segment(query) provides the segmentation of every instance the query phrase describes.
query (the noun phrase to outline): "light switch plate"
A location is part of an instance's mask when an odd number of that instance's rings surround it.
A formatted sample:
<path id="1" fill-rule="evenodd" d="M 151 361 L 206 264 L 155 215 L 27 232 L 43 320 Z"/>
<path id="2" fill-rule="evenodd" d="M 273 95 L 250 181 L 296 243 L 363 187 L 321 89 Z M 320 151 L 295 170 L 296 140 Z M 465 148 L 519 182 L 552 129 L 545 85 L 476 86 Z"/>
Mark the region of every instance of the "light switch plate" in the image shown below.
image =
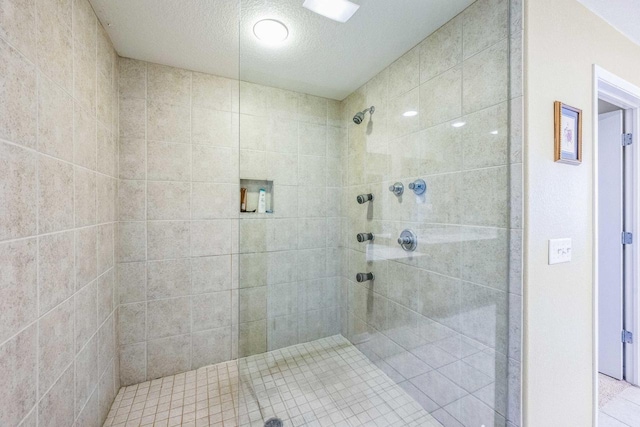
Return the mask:
<path id="1" fill-rule="evenodd" d="M 572 239 L 568 238 L 561 239 L 553 239 L 549 240 L 549 250 L 548 261 L 549 265 L 571 262 L 572 258 Z"/>

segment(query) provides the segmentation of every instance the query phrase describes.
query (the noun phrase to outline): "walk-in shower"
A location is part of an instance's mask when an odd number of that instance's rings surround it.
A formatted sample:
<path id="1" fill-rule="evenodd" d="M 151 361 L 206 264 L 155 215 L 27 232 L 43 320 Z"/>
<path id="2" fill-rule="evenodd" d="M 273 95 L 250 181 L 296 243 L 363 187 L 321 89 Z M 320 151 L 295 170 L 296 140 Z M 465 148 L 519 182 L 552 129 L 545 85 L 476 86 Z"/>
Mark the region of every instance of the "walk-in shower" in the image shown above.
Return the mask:
<path id="1" fill-rule="evenodd" d="M 0 377 L 6 377 L 4 402 L 0 401 L 0 425 L 131 425 L 286 426 L 519 426 L 521 269 L 518 265 L 522 222 L 518 196 L 522 167 L 520 129 L 510 127 L 521 118 L 521 79 L 518 61 L 521 17 L 508 0 L 358 0 L 350 19 L 341 23 L 304 8 L 301 0 L 177 1 L 9 1 L 10 12 L 0 24 L 0 51 L 9 77 L 3 96 L 15 105 L 0 151 L 7 173 L 0 172 L 0 187 L 8 183 L 8 213 L 15 221 L 0 232 L 0 288 L 17 296 L 2 306 L 10 321 L 0 331 Z M 17 18 L 36 26 L 4 25 Z M 343 0 L 322 5 L 349 5 Z"/>

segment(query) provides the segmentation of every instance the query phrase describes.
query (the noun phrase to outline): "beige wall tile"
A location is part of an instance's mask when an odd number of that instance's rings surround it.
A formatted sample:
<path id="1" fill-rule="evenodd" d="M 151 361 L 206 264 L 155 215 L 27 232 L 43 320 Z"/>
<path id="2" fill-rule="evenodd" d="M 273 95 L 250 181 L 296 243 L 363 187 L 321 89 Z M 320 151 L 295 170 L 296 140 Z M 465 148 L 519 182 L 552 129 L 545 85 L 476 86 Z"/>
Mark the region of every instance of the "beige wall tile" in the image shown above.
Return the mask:
<path id="1" fill-rule="evenodd" d="M 39 69 L 68 92 L 71 93 L 73 88 L 73 56 L 72 33 L 72 1 L 68 0 L 57 2 L 50 0 L 38 0 L 36 4 L 37 10 L 37 29 L 38 63 Z"/>
<path id="2" fill-rule="evenodd" d="M 97 337 L 93 336 L 89 342 L 76 357 L 75 364 L 75 415 L 79 415 L 81 410 L 87 402 L 98 383 L 98 366 L 97 343 Z"/>
<path id="3" fill-rule="evenodd" d="M 151 300 L 189 295 L 191 292 L 191 264 L 189 259 L 185 258 L 183 259 L 149 262 L 147 265 L 147 299 Z"/>
<path id="4" fill-rule="evenodd" d="M 0 348 L 0 394 L 0 423 L 4 425 L 17 425 L 26 416 L 37 401 L 37 325 L 32 325 L 5 343 Z"/>
<path id="5" fill-rule="evenodd" d="M 151 180 L 180 181 L 188 181 L 191 177 L 191 146 L 186 144 L 180 144 L 156 142 L 149 142 L 147 146 L 147 169 L 148 173 L 147 178 Z"/>
<path id="6" fill-rule="evenodd" d="M 97 201 L 97 219 L 98 223 L 113 222 L 115 219 L 116 193 L 116 179 L 101 174 L 97 174 L 96 177 Z"/>
<path id="7" fill-rule="evenodd" d="M 73 71 L 74 75 L 73 88 L 74 97 L 84 109 L 92 113 L 96 111 L 96 24 L 97 20 L 89 3 L 88 0 L 73 0 L 74 29 L 73 40 Z"/>
<path id="8" fill-rule="evenodd" d="M 116 158 L 117 154 L 115 137 L 103 125 L 98 125 L 97 134 L 97 171 L 112 177 L 117 177 Z"/>
<path id="9" fill-rule="evenodd" d="M 222 255 L 229 254 L 231 250 L 231 229 L 229 220 L 212 220 L 208 221 L 192 221 L 191 226 L 191 256 L 201 256 Z"/>
<path id="10" fill-rule="evenodd" d="M 97 227 L 90 227 L 75 230 L 76 260 L 75 265 L 76 271 L 76 289 L 79 289 L 97 277 Z"/>
<path id="11" fill-rule="evenodd" d="M 38 252 L 39 281 L 38 290 L 40 315 L 44 314 L 75 293 L 74 249 L 74 233 L 71 231 L 51 235 L 41 236 L 38 240 L 39 247 Z"/>
<path id="12" fill-rule="evenodd" d="M 186 182 L 153 182 L 151 181 L 147 183 L 147 219 L 152 220 L 165 220 L 190 219 L 190 212 L 191 208 L 190 203 L 191 185 Z"/>
<path id="13" fill-rule="evenodd" d="M 169 142 L 190 143 L 190 109 L 188 106 L 149 101 L 147 105 L 147 135 L 149 140 Z"/>
<path id="14" fill-rule="evenodd" d="M 505 40 L 464 61 L 463 66 L 464 71 L 463 88 L 463 111 L 467 114 L 508 100 L 509 80 L 508 57 L 508 42 Z"/>
<path id="15" fill-rule="evenodd" d="M 114 231 L 115 225 L 110 223 L 98 226 L 97 231 L 97 271 L 99 275 L 114 267 Z"/>
<path id="16" fill-rule="evenodd" d="M 188 335 L 186 336 L 179 336 L 149 341 L 147 345 L 147 356 L 148 360 L 147 373 L 147 379 L 159 378 L 164 376 L 171 375 L 176 372 L 183 372 L 189 369 L 191 365 L 190 354 L 190 339 Z"/>
<path id="17" fill-rule="evenodd" d="M 144 139 L 146 136 L 146 102 L 142 99 L 132 99 L 126 98 L 119 101 L 119 123 L 120 137 L 132 139 Z"/>
<path id="18" fill-rule="evenodd" d="M 96 169 L 97 144 L 96 123 L 95 117 L 85 110 L 84 110 L 76 103 L 74 106 L 74 133 L 73 137 L 74 151 L 74 163 L 78 165 L 92 170 Z"/>
<path id="19" fill-rule="evenodd" d="M 39 80 L 38 103 L 38 148 L 40 152 L 68 161 L 73 161 L 73 100 L 63 89 L 42 75 Z"/>
<path id="20" fill-rule="evenodd" d="M 81 227 L 96 224 L 97 215 L 96 212 L 97 205 L 96 194 L 96 173 L 79 167 L 74 167 L 74 181 L 75 189 L 74 194 L 75 206 L 75 227 Z"/>
<path id="21" fill-rule="evenodd" d="M 191 326 L 190 297 L 182 297 L 152 301 L 147 302 L 147 338 L 150 339 L 162 338 L 172 336 L 186 334 L 190 332 Z"/>
<path id="22" fill-rule="evenodd" d="M 183 258 L 189 256 L 190 240 L 190 225 L 188 221 L 150 221 L 147 225 L 147 251 L 149 260 L 157 260 L 171 258 Z"/>
<path id="23" fill-rule="evenodd" d="M 420 50 L 420 82 L 423 83 L 441 74 L 459 64 L 462 60 L 463 37 L 462 34 L 462 19 L 458 16 L 446 24 L 424 40 L 419 46 Z"/>
<path id="24" fill-rule="evenodd" d="M 2 186 L 5 208 L 0 213 L 0 240 L 12 239 L 34 235 L 37 229 L 36 215 L 37 209 L 37 188 L 36 155 L 22 148 L 4 143 L 0 143 L 0 180 Z"/>
<path id="25" fill-rule="evenodd" d="M 73 228 L 73 166 L 54 159 L 43 156 L 39 156 L 38 160 L 39 176 L 39 231 L 44 233 Z"/>
<path id="26" fill-rule="evenodd" d="M 114 316 L 112 313 L 98 330 L 98 371 L 103 372 L 107 369 L 111 369 L 113 365 L 112 360 L 114 358 L 116 350 L 114 320 Z"/>
<path id="27" fill-rule="evenodd" d="M 224 292 L 218 292 L 210 294 L 205 294 L 192 297 L 191 303 L 192 307 L 192 332 L 231 326 L 231 291 Z"/>
<path id="28" fill-rule="evenodd" d="M 231 359 L 231 327 L 224 327 L 222 328 L 192 333 L 192 346 L 191 350 L 192 354 L 192 369 L 196 369 L 200 367 L 223 362 Z"/>
<path id="29" fill-rule="evenodd" d="M 129 139 L 120 137 L 119 140 L 119 177 L 122 179 L 146 179 L 146 153 L 147 147 L 144 139 Z"/>
<path id="30" fill-rule="evenodd" d="M 146 363 L 147 359 L 146 350 L 146 343 L 140 343 L 125 345 L 120 347 L 120 373 L 122 385 L 124 386 L 141 383 L 147 379 L 146 372 Z"/>
<path id="31" fill-rule="evenodd" d="M 420 80 L 420 48 L 416 47 L 404 54 L 389 66 L 389 90 L 388 94 L 391 99 L 418 87 Z"/>
<path id="32" fill-rule="evenodd" d="M 36 42 L 35 9 L 35 0 L 13 0 L 4 2 L 3 7 L 4 12 L 0 20 L 0 36 L 14 46 L 28 59 L 34 64 L 36 61 Z"/>
<path id="33" fill-rule="evenodd" d="M 129 221 L 144 220 L 146 219 L 146 181 L 119 180 L 118 185 L 118 200 L 119 204 L 118 209 L 119 220 Z"/>
<path id="34" fill-rule="evenodd" d="M 476 2 L 464 11 L 462 15 L 463 21 L 464 43 L 464 55 L 465 59 L 480 51 L 489 47 L 506 38 L 509 30 L 509 2 L 505 0 L 481 0 Z"/>
<path id="35" fill-rule="evenodd" d="M 114 308 L 114 276 L 112 270 L 97 278 L 97 304 L 98 324 L 102 324 L 112 312 Z"/>
<path id="36" fill-rule="evenodd" d="M 462 93 L 462 68 L 457 66 L 424 83 L 420 87 L 420 120 L 421 128 L 427 128 L 456 118 L 462 115 L 461 95 Z"/>
<path id="37" fill-rule="evenodd" d="M 142 261 L 146 259 L 146 244 L 147 226 L 145 222 L 118 222 L 118 229 L 117 243 L 118 251 L 118 261 L 123 262 Z"/>
<path id="38" fill-rule="evenodd" d="M 193 88 L 192 90 L 193 104 L 222 111 L 232 111 L 232 98 L 238 96 L 238 81 L 226 78 L 200 73 L 193 72 Z"/>
<path id="39" fill-rule="evenodd" d="M 122 345 L 145 341 L 146 335 L 146 303 L 142 302 L 143 303 L 124 304 L 119 307 L 119 344 Z"/>
<path id="40" fill-rule="evenodd" d="M 73 424 L 74 418 L 74 370 L 72 364 L 64 372 L 47 393 L 41 399 L 38 406 L 38 425 L 45 427 L 53 427 L 61 425 L 69 425 Z"/>
<path id="41" fill-rule="evenodd" d="M 221 184 L 203 183 L 193 182 L 191 190 L 191 215 L 192 219 L 216 219 L 235 218 L 238 214 L 240 201 L 239 198 L 239 185 Z"/>
<path id="42" fill-rule="evenodd" d="M 231 256 L 227 255 L 221 256 L 191 258 L 192 284 L 192 293 L 197 294 L 222 291 L 231 289 Z"/>
<path id="43" fill-rule="evenodd" d="M 119 288 L 119 303 L 122 304 L 147 300 L 146 299 L 146 281 L 147 275 L 145 262 L 137 262 L 133 263 L 121 263 L 117 265 L 118 277 L 117 281 Z"/>
<path id="44" fill-rule="evenodd" d="M 0 72 L 5 78 L 5 83 L 0 94 L 0 137 L 34 149 L 36 145 L 36 116 L 37 112 L 36 81 L 36 71 L 34 66 L 29 63 L 16 51 L 9 46 L 4 40 L 0 40 Z"/>
<path id="45" fill-rule="evenodd" d="M 137 98 L 146 99 L 146 94 L 147 64 L 145 62 L 127 58 L 119 57 L 118 59 L 119 75 L 119 96 L 122 98 Z"/>
<path id="46" fill-rule="evenodd" d="M 79 353 L 90 340 L 97 330 L 97 282 L 93 281 L 79 290 L 74 296 L 75 312 L 75 339 L 76 345 L 75 352 Z M 94 336 L 94 341 L 94 345 L 98 342 Z M 96 367 L 96 376 L 97 374 L 97 365 Z"/>
<path id="47" fill-rule="evenodd" d="M 64 371 L 73 360 L 75 355 L 74 346 L 74 301 L 70 299 L 61 304 L 39 320 L 39 385 L 40 395 L 42 395 L 53 385 L 55 381 Z M 71 375 L 71 382 L 73 388 L 73 372 Z M 71 410 L 73 417 L 73 404 Z"/>
<path id="48" fill-rule="evenodd" d="M 239 153 L 237 149 L 218 147 L 210 147 L 199 145 L 193 145 L 192 149 L 193 167 L 193 181 L 197 181 L 223 183 L 237 183 L 239 170 L 238 168 L 239 162 Z"/>
<path id="49" fill-rule="evenodd" d="M 173 104 L 187 104 L 190 102 L 191 80 L 191 72 L 183 69 L 176 68 L 150 63 L 147 67 L 147 98 L 151 101 Z"/>
<path id="50" fill-rule="evenodd" d="M 238 124 L 237 115 L 230 112 L 216 110 L 193 106 L 191 114 L 191 138 L 193 143 L 204 144 L 225 147 L 237 147 L 238 142 Z"/>

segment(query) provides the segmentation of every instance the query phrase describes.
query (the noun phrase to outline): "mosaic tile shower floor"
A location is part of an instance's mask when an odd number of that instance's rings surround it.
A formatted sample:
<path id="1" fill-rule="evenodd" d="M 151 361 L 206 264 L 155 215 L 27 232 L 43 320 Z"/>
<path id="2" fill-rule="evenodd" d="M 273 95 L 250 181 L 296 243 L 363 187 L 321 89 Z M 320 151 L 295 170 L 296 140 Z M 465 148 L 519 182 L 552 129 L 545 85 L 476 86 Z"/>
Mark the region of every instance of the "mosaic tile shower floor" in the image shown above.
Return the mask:
<path id="1" fill-rule="evenodd" d="M 205 367 L 192 371 L 122 388 L 115 399 L 104 426 L 112 427 L 149 426 L 169 426 L 262 427 L 265 421 L 274 416 L 281 418 L 285 427 L 310 426 L 316 427 L 339 426 L 349 427 L 366 426 L 379 427 L 402 426 L 428 427 L 441 425 L 405 392 L 343 337 L 335 336 L 246 358 Z"/>

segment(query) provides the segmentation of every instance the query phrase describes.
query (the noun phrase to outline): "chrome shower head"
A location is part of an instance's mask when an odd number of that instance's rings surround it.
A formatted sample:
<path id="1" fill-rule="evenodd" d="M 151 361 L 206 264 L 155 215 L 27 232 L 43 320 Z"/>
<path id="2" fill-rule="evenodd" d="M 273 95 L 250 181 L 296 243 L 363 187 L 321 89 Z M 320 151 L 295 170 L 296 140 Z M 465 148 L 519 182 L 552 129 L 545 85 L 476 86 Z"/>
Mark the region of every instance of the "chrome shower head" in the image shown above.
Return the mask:
<path id="1" fill-rule="evenodd" d="M 353 118 L 354 123 L 359 124 L 357 125 L 361 124 L 364 119 L 365 113 L 368 112 L 371 114 L 373 114 L 375 110 L 375 106 L 372 106 L 360 112 L 356 113 L 356 114 Z"/>

